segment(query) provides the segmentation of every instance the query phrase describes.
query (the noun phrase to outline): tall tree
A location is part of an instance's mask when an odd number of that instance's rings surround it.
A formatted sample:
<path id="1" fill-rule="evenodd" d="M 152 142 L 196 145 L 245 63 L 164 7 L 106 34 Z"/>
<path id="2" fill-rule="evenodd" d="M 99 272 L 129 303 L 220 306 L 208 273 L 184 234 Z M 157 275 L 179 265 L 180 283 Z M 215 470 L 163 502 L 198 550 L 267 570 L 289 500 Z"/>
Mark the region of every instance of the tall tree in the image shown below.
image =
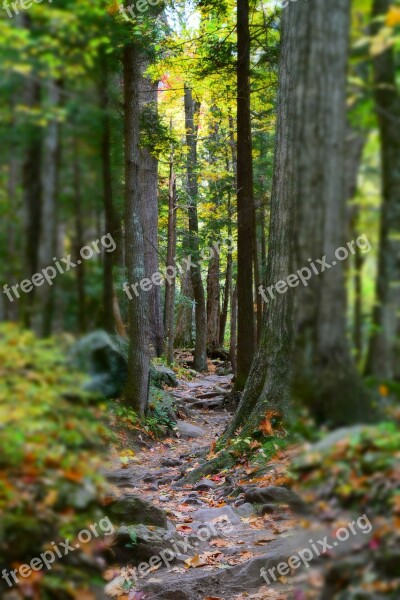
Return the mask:
<path id="1" fill-rule="evenodd" d="M 154 274 L 159 272 L 158 241 L 158 160 L 145 145 L 141 143 L 140 150 L 141 215 L 143 226 L 145 254 L 146 277 L 151 278 Z M 141 124 L 149 128 L 153 127 L 157 117 L 157 108 L 158 82 L 152 80 L 145 74 L 149 65 L 149 60 L 144 51 L 140 58 L 140 69 L 141 73 L 139 89 L 139 105 L 141 117 Z M 161 357 L 164 347 L 164 337 L 161 298 L 161 288 L 155 284 L 147 293 L 149 331 L 150 339 L 156 355 Z"/>
<path id="2" fill-rule="evenodd" d="M 348 191 L 346 176 L 346 77 L 349 44 L 350 0 L 335 0 L 328 5 L 322 0 L 316 0 L 311 11 L 311 6 L 299 11 L 297 28 L 299 39 L 299 85 L 301 89 L 297 118 L 300 128 L 296 142 L 300 160 L 298 172 L 296 263 L 302 267 L 310 267 L 309 260 L 325 260 L 329 267 L 321 266 L 319 277 L 312 275 L 307 287 L 300 284 L 297 290 L 298 307 L 296 356 L 294 393 L 305 400 L 317 418 L 334 426 L 366 420 L 369 415 L 369 398 L 356 368 L 347 337 L 345 271 L 345 261 L 336 259 L 336 250 L 345 246 L 347 226 L 346 204 Z"/>
<path id="3" fill-rule="evenodd" d="M 194 363 L 194 368 L 199 372 L 207 370 L 207 320 L 205 295 L 200 266 L 198 265 L 200 248 L 198 235 L 199 231 L 197 206 L 198 192 L 197 151 L 198 123 L 200 104 L 194 100 L 192 90 L 185 84 L 184 95 L 186 138 L 186 144 L 188 148 L 187 163 L 187 183 L 189 226 L 189 245 L 192 258 L 191 275 L 195 304 L 195 317 L 196 333 Z"/>
<path id="4" fill-rule="evenodd" d="M 61 82 L 54 80 L 49 80 L 46 85 L 47 97 L 47 104 L 50 116 L 43 142 L 43 160 L 41 172 L 42 204 L 42 211 L 41 215 L 42 225 L 39 246 L 38 271 L 54 264 L 52 258 L 56 256 L 57 244 L 57 237 L 58 215 L 57 199 L 59 188 L 60 149 L 60 124 L 57 112 L 60 108 L 61 98 Z M 55 286 L 53 281 L 53 285 L 44 285 L 36 290 L 37 301 L 34 326 L 37 334 L 43 337 L 51 336 L 53 319 Z"/>
<path id="5" fill-rule="evenodd" d="M 400 110 L 400 93 L 398 88 L 395 64 L 394 49 L 390 47 L 374 57 L 375 106 L 379 125 L 381 144 L 382 193 L 383 199 L 381 214 L 380 240 L 376 302 L 373 317 L 373 332 L 371 337 L 367 367 L 367 373 L 384 378 L 400 380 L 400 209 L 400 137 L 399 132 Z M 373 0 L 374 33 L 378 32 L 381 26 L 381 19 L 393 4 L 390 0 Z"/>
<path id="6" fill-rule="evenodd" d="M 212 350 L 219 347 L 220 321 L 220 283 L 219 279 L 220 275 L 220 260 L 217 254 L 210 259 L 208 270 L 207 283 L 207 347 Z"/>
<path id="7" fill-rule="evenodd" d="M 121 251 L 121 237 L 117 221 L 117 217 L 113 199 L 112 173 L 111 162 L 111 130 L 109 110 L 108 77 L 107 61 L 105 56 L 102 54 L 100 63 L 101 73 L 101 77 L 99 89 L 100 105 L 102 112 L 101 156 L 103 183 L 103 201 L 105 220 L 105 226 L 106 234 L 111 233 L 117 245 L 117 256 Z M 103 325 L 106 331 L 114 334 L 115 328 L 115 324 L 113 278 L 113 269 L 115 261 L 113 254 L 105 252 L 103 259 Z"/>
<path id="8" fill-rule="evenodd" d="M 177 198 L 176 175 L 174 169 L 174 159 L 173 150 L 171 147 L 169 171 L 168 209 L 168 229 L 167 252 L 167 259 L 166 264 L 167 272 L 171 275 L 176 267 L 175 260 L 177 241 Z M 164 319 L 164 328 L 166 333 L 167 345 L 167 361 L 170 366 L 173 362 L 174 356 L 175 324 L 175 301 L 176 281 L 176 277 L 167 277 L 166 281 Z M 172 130 L 172 118 L 170 130 Z"/>
<path id="9" fill-rule="evenodd" d="M 293 9 L 284 11 L 282 19 L 282 37 L 276 143 L 271 204 L 270 239 L 268 257 L 268 281 L 279 281 L 292 272 L 294 263 L 295 204 L 297 179 L 296 165 L 299 159 L 296 143 L 297 92 L 296 85 L 299 64 L 297 52 L 298 40 L 298 5 L 294 5 Z M 242 426 L 242 434 L 253 434 L 257 429 L 267 410 L 282 410 L 290 395 L 290 369 L 294 342 L 293 305 L 292 290 L 288 294 L 278 297 L 266 312 L 260 342 L 245 390 L 236 413 L 225 435 L 232 438 Z"/>
<path id="10" fill-rule="evenodd" d="M 309 266 L 309 257 L 333 263 L 336 249 L 344 245 L 346 192 L 344 177 L 346 114 L 345 98 L 349 24 L 349 0 L 334 0 L 328 4 L 323 0 L 315 0 L 312 6 L 293 4 L 283 14 L 277 136 L 271 208 L 271 218 L 267 278 L 272 285 L 285 280 L 300 266 Z M 293 395 L 308 402 L 317 417 L 333 425 L 366 420 L 372 414 L 368 396 L 363 387 L 350 353 L 346 332 L 346 299 L 343 261 L 307 283 L 308 287 L 301 286 L 299 281 L 293 281 L 268 304 L 260 345 L 243 398 L 229 431 L 230 435 L 246 421 L 244 433 L 254 432 L 267 410 L 280 410 L 289 396 L 293 343 L 295 339 L 296 359 Z M 297 301 L 297 336 L 293 329 L 293 292 Z"/>
<path id="11" fill-rule="evenodd" d="M 238 296 L 238 342 L 236 388 L 239 390 L 243 389 L 250 371 L 255 349 L 255 339 L 253 293 L 253 250 L 255 235 L 255 225 L 253 187 L 253 166 L 251 132 L 250 91 L 250 57 L 251 45 L 249 21 L 249 0 L 238 0 L 237 9 L 238 58 L 237 67 L 237 198 L 238 220 L 238 276 L 237 280 Z"/>
<path id="12" fill-rule="evenodd" d="M 143 227 L 141 216 L 140 152 L 139 93 L 141 80 L 140 51 L 136 46 L 130 44 L 125 47 L 123 59 L 124 77 L 125 139 L 125 221 L 126 263 L 128 282 L 135 282 L 145 279 L 144 240 Z M 138 294 L 133 294 L 129 304 L 129 339 L 128 376 L 125 393 L 125 402 L 141 415 L 146 412 L 148 405 L 150 377 L 150 359 L 147 320 L 147 303 L 146 292 L 139 287 Z"/>

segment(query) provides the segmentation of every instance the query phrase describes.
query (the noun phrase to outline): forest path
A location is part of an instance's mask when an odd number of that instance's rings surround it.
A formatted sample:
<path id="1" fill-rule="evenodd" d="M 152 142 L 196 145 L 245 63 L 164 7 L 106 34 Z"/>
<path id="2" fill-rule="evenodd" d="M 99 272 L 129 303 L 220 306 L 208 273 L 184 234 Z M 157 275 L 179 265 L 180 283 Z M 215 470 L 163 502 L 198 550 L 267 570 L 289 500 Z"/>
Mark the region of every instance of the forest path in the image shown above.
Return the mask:
<path id="1" fill-rule="evenodd" d="M 200 457 L 208 451 L 224 430 L 232 415 L 223 406 L 225 397 L 231 389 L 232 375 L 220 375 L 210 373 L 196 376 L 192 381 L 179 380 L 179 387 L 171 390 L 180 408 L 178 428 L 180 437 L 166 439 L 135 454 L 134 461 L 118 484 L 119 494 L 137 496 L 164 511 L 168 519 L 168 544 L 158 538 L 159 531 L 153 527 L 154 539 L 144 541 L 149 545 L 139 557 L 149 565 L 144 577 L 139 576 L 140 571 L 138 554 L 141 544 L 137 548 L 135 559 L 119 560 L 119 568 L 110 569 L 109 579 L 113 578 L 107 590 L 112 596 L 132 600 L 146 600 L 175 598 L 174 600 L 214 599 L 219 600 L 266 599 L 283 600 L 289 597 L 280 584 L 279 592 L 271 586 L 267 588 L 259 574 L 260 564 L 250 577 L 248 573 L 240 574 L 241 567 L 252 563 L 251 559 L 264 556 L 267 546 L 278 541 L 278 547 L 270 550 L 280 555 L 279 537 L 293 527 L 293 516 L 288 508 L 277 508 L 273 515 L 257 516 L 251 504 L 239 505 L 238 498 L 229 496 L 232 482 L 235 488 L 241 478 L 246 478 L 246 465 L 234 472 L 234 482 L 231 473 L 219 473 L 194 484 L 184 485 L 179 482 L 180 477 L 198 466 Z M 124 578 L 135 582 L 129 592 L 122 584 Z M 170 564 L 168 551 L 160 554 L 160 544 L 175 555 Z M 282 473 L 283 465 L 271 465 L 271 472 Z M 230 576 L 230 567 L 234 567 L 235 575 Z M 259 590 L 252 595 L 244 590 Z M 116 471 L 112 479 L 119 479 Z M 191 433 L 199 437 L 188 437 Z"/>

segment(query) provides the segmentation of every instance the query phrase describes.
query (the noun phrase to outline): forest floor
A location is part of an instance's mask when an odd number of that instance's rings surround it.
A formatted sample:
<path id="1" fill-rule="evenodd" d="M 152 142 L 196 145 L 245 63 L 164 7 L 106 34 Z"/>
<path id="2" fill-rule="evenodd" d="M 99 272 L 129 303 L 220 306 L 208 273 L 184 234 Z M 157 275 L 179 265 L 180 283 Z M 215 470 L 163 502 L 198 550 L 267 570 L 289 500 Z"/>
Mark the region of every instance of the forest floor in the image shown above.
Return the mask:
<path id="1" fill-rule="evenodd" d="M 341 509 L 335 498 L 329 503 L 323 501 L 317 516 L 312 503 L 319 504 L 313 495 L 305 496 L 303 505 L 288 484 L 291 465 L 300 452 L 299 444 L 279 451 L 268 463 L 256 465 L 240 458 L 233 469 L 226 468 L 195 483 L 186 483 L 186 476 L 200 464 L 224 430 L 232 414 L 224 407 L 224 397 L 231 387 L 232 376 L 212 372 L 189 381 L 179 379 L 179 387 L 171 391 L 181 408 L 178 437 L 171 437 L 136 451 L 121 469 L 120 456 L 115 456 L 108 474 L 113 486 L 113 494 L 119 498 L 139 498 L 156 512 L 155 524 L 161 513 L 167 518 L 162 527 L 150 524 L 131 527 L 127 518 L 117 533 L 117 546 L 114 550 L 115 564 L 105 572 L 107 596 L 127 600 L 245 600 L 260 599 L 283 600 L 328 599 L 334 597 L 334 589 L 343 578 L 345 568 L 353 570 L 368 561 L 365 554 L 371 544 L 371 533 L 357 527 L 357 520 L 362 514 Z M 346 541 L 339 541 L 334 534 L 341 528 L 347 530 L 350 522 L 354 522 Z M 366 594 L 356 598 L 379 598 Z M 263 496 L 257 499 L 256 495 L 261 489 Z M 340 575 L 334 572 L 339 565 Z"/>

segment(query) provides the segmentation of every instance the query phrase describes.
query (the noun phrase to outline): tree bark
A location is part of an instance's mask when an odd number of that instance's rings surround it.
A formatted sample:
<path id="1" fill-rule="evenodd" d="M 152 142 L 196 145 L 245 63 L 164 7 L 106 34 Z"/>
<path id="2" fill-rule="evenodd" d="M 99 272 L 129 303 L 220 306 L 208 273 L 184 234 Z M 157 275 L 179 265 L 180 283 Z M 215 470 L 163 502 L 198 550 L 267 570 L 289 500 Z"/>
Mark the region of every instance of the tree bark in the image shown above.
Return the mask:
<path id="1" fill-rule="evenodd" d="M 145 146 L 141 145 L 140 150 L 140 174 L 141 196 L 141 213 L 143 228 L 145 251 L 145 259 L 146 277 L 151 279 L 154 274 L 159 272 L 158 241 L 158 161 Z M 161 300 L 161 287 L 154 284 L 147 294 L 149 333 L 151 343 L 157 357 L 161 356 L 164 349 L 164 333 Z M 148 57 L 143 53 L 140 58 L 140 67 L 141 75 L 139 89 L 139 104 L 141 116 L 145 109 L 149 108 L 157 115 L 158 91 L 158 82 L 154 82 L 145 75 L 148 65 Z"/>
<path id="2" fill-rule="evenodd" d="M 300 285 L 297 289 L 298 318 L 297 323 L 298 331 L 294 393 L 308 404 L 317 419 L 334 426 L 367 420 L 370 411 L 369 398 L 356 368 L 347 337 L 345 272 L 346 262 L 337 260 L 335 251 L 346 246 L 347 221 L 346 204 L 349 192 L 346 177 L 346 76 L 350 19 L 350 0 L 335 0 L 328 5 L 324 0 L 316 0 L 311 6 L 298 11 L 299 96 L 297 118 L 300 128 L 296 143 L 300 160 L 298 172 L 296 263 L 298 268 L 309 267 L 309 259 L 320 259 L 324 256 L 331 267 L 308 281 L 308 287 Z"/>
<path id="3" fill-rule="evenodd" d="M 48 124 L 43 143 L 43 159 L 41 175 L 42 201 L 42 225 L 39 245 L 38 270 L 54 265 L 53 259 L 56 255 L 57 245 L 57 227 L 58 221 L 57 200 L 59 180 L 60 154 L 60 125 L 57 117 L 52 116 Z M 36 309 L 34 319 L 34 327 L 37 334 L 42 337 L 49 337 L 52 332 L 56 280 L 55 278 L 52 285 L 45 284 L 36 290 Z M 51 81 L 47 85 L 47 102 L 50 110 L 56 110 L 60 107 L 61 99 L 61 82 Z"/>
<path id="4" fill-rule="evenodd" d="M 194 298 L 193 289 L 190 271 L 185 271 L 182 276 L 180 296 L 182 297 L 177 312 L 176 324 L 175 343 L 176 347 L 184 349 L 191 348 L 193 344 L 193 337 L 192 333 L 193 327 L 193 304 Z"/>
<path id="5" fill-rule="evenodd" d="M 249 0 L 238 0 L 237 7 L 238 52 L 237 75 L 238 96 L 237 101 L 237 192 L 238 226 L 238 338 L 236 389 L 240 390 L 244 388 L 252 364 L 255 348 L 254 309 L 253 300 L 253 261 L 255 220 L 253 192 L 253 171 L 251 129 L 250 96 L 250 42 L 249 15 Z"/>
<path id="6" fill-rule="evenodd" d="M 177 205 L 176 182 L 176 175 L 174 171 L 174 163 L 172 150 L 171 149 L 170 162 L 169 185 L 169 202 L 168 225 L 167 258 L 167 273 L 172 273 L 176 266 L 175 261 L 177 242 Z M 175 319 L 175 300 L 176 278 L 166 278 L 165 301 L 165 315 L 164 328 L 166 333 L 167 343 L 167 360 L 168 366 L 172 364 L 174 360 Z"/>
<path id="7" fill-rule="evenodd" d="M 209 263 L 207 281 L 207 348 L 211 350 L 219 348 L 219 344 L 220 308 L 220 284 L 219 280 L 220 274 L 220 260 L 218 254 L 217 254 L 211 258 Z"/>
<path id="8" fill-rule="evenodd" d="M 22 174 L 23 201 L 25 216 L 25 230 L 24 271 L 27 278 L 31 278 L 38 270 L 39 262 L 39 250 L 41 231 L 42 193 L 42 182 L 40 174 L 42 167 L 42 142 L 40 129 L 32 126 L 29 131 L 29 138 L 24 158 Z M 25 104 L 31 108 L 40 105 L 41 99 L 41 85 L 37 82 L 30 79 L 26 82 L 25 95 Z M 35 306 L 35 288 L 31 293 L 26 295 L 24 299 L 24 323 L 26 327 L 31 326 L 33 313 Z"/>
<path id="9" fill-rule="evenodd" d="M 237 353 L 237 287 L 233 288 L 233 284 L 231 288 L 230 306 L 231 304 L 230 321 L 230 355 L 232 370 L 235 376 L 237 372 L 237 363 L 236 359 Z"/>
<path id="10" fill-rule="evenodd" d="M 196 122 L 201 106 L 193 100 L 192 90 L 185 85 L 184 93 L 186 140 L 186 144 L 188 148 L 187 165 L 187 182 L 189 226 L 189 245 L 193 263 L 199 262 L 199 251 L 197 201 L 198 193 L 197 170 L 197 142 L 198 126 Z M 195 316 L 196 334 L 194 360 L 194 369 L 200 372 L 207 370 L 207 321 L 205 295 L 200 266 L 196 264 L 191 269 L 191 278 L 195 302 Z"/>
<path id="11" fill-rule="evenodd" d="M 77 140 L 74 140 L 74 151 L 73 166 L 74 188 L 75 226 L 75 264 L 80 258 L 80 249 L 84 246 L 83 223 L 82 205 L 81 184 L 81 175 L 79 161 L 79 146 Z M 85 281 L 85 263 L 83 260 L 82 263 L 76 267 L 75 271 L 76 279 L 78 307 L 78 329 L 79 333 L 83 333 L 87 330 L 86 315 L 86 304 Z"/>
<path id="12" fill-rule="evenodd" d="M 141 219 L 140 151 L 139 98 L 139 90 L 141 75 L 138 49 L 132 45 L 128 45 L 124 50 L 123 60 L 124 76 L 125 136 L 125 223 L 126 263 L 128 282 L 138 282 L 145 278 L 144 242 L 143 227 Z M 128 363 L 128 377 L 123 401 L 140 415 L 144 414 L 148 407 L 150 376 L 150 359 L 147 320 L 147 302 L 146 293 L 139 286 L 138 295 L 134 294 L 129 302 L 129 335 L 130 339 Z"/>
<path id="13" fill-rule="evenodd" d="M 297 22 L 298 4 L 283 12 L 282 23 L 282 37 L 276 142 L 271 207 L 270 238 L 268 257 L 268 280 L 279 281 L 293 271 L 294 259 L 295 204 L 296 190 L 296 164 L 299 158 L 296 146 L 296 112 L 297 100 L 296 95 L 297 51 Z M 252 368 L 238 409 L 225 435 L 225 439 L 235 436 L 238 429 L 242 428 L 241 436 L 255 432 L 268 409 L 282 411 L 289 398 L 290 392 L 290 368 L 293 351 L 293 292 L 289 290 L 287 294 L 279 296 L 268 308 L 263 324 L 262 335 Z"/>
<path id="14" fill-rule="evenodd" d="M 380 131 L 381 143 L 382 197 L 381 221 L 376 300 L 373 316 L 373 331 L 370 342 L 369 354 L 367 362 L 367 373 L 382 378 L 400 380 L 400 210 L 400 137 L 399 133 L 400 111 L 400 94 L 397 87 L 394 51 L 392 47 L 374 58 L 375 104 Z M 373 6 L 373 17 L 377 18 L 386 14 L 392 4 L 389 0 L 375 0 Z M 382 23 L 378 22 L 373 27 L 376 34 Z"/>
<path id="15" fill-rule="evenodd" d="M 105 252 L 103 258 L 103 326 L 106 331 L 113 334 L 116 327 L 114 307 L 114 299 L 113 278 L 114 264 L 118 264 L 117 259 L 121 253 L 122 240 L 121 231 L 121 224 L 118 219 L 113 200 L 112 174 L 111 161 L 111 134 L 109 110 L 108 83 L 108 75 L 106 58 L 102 56 L 101 71 L 102 69 L 100 88 L 100 107 L 103 113 L 102 126 L 101 156 L 103 183 L 103 202 L 105 218 L 105 234 L 111 233 L 116 244 L 117 248 L 114 254 Z"/>

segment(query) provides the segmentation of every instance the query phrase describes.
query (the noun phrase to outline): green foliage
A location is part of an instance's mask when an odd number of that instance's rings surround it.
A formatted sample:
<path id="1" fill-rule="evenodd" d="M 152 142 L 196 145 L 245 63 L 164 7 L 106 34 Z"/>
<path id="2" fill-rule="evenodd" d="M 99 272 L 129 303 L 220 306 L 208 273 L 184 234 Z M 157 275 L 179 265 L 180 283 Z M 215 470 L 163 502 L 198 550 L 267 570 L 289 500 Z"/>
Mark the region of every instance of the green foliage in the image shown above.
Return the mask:
<path id="1" fill-rule="evenodd" d="M 39 555 L 51 541 L 59 542 L 68 537 L 72 539 L 83 529 L 98 521 L 102 515 L 99 499 L 104 489 L 104 482 L 98 471 L 102 463 L 100 451 L 111 437 L 103 421 L 102 407 L 93 405 L 90 396 L 83 394 L 77 389 L 82 379 L 80 374 L 67 369 L 63 356 L 63 340 L 37 341 L 32 333 L 23 331 L 14 324 L 0 326 L 0 418 L 1 426 L 0 449 L 0 562 L 10 565 L 15 561 L 29 561 Z M 65 559 L 54 566 L 52 573 L 44 573 L 40 585 L 45 589 L 50 579 L 59 576 L 63 582 L 63 589 L 68 589 L 67 583 L 73 579 L 73 569 Z M 82 564 L 79 570 L 84 577 Z"/>
<path id="2" fill-rule="evenodd" d="M 399 476 L 400 430 L 399 425 L 392 422 L 386 422 L 374 427 L 361 428 L 351 435 L 344 435 L 342 440 L 321 452 L 307 452 L 297 460 L 295 467 L 301 487 L 314 489 L 321 485 L 337 498 L 344 507 L 368 507 L 369 511 L 378 514 L 389 514 L 396 509 Z"/>

